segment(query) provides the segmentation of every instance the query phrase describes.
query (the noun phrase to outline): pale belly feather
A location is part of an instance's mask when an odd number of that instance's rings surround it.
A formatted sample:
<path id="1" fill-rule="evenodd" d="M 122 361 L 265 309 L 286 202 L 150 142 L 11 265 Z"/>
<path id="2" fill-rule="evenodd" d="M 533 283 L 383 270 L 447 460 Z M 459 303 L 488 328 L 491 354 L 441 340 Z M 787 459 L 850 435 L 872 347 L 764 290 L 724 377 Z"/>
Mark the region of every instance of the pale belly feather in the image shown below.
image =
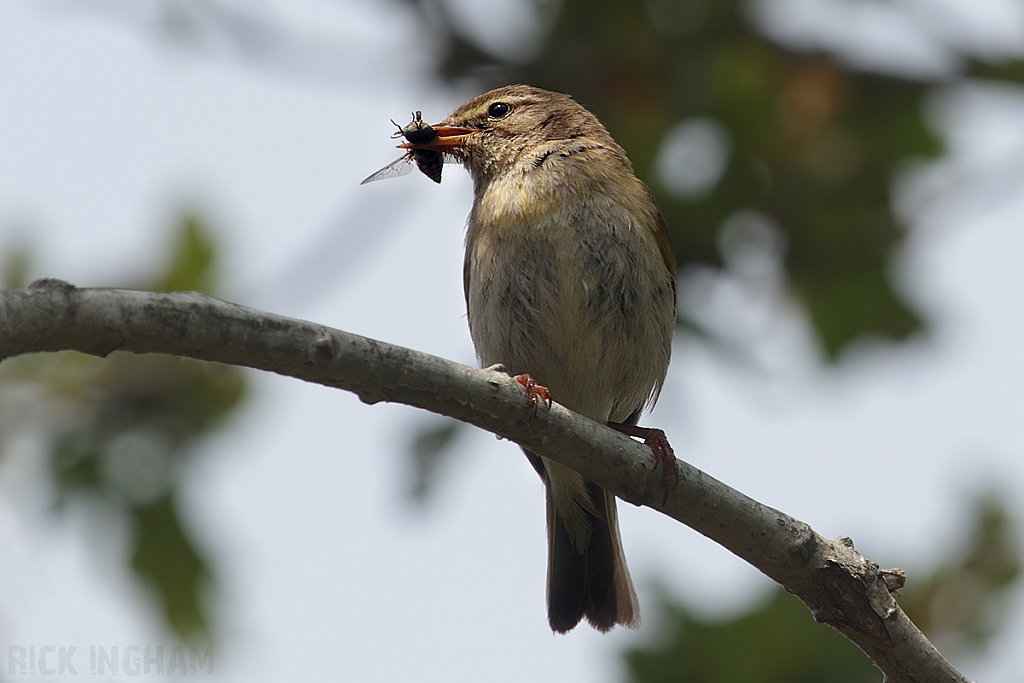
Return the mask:
<path id="1" fill-rule="evenodd" d="M 660 389 L 668 365 L 675 315 L 673 286 L 653 238 L 633 225 L 613 201 L 596 199 L 586 213 L 570 215 L 563 211 L 490 223 L 487 230 L 471 230 L 466 242 L 469 273 L 467 288 L 469 321 L 474 342 L 482 364 L 503 363 L 512 374 L 527 373 L 549 388 L 553 399 L 597 421 L 623 421 Z"/>

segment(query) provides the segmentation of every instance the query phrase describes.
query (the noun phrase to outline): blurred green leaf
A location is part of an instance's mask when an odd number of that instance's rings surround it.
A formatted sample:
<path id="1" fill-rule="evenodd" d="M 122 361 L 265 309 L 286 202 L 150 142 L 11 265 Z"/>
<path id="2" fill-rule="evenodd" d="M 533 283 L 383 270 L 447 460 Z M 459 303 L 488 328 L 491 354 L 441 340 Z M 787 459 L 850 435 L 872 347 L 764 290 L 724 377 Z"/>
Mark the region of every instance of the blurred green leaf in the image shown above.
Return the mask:
<path id="1" fill-rule="evenodd" d="M 1020 579 L 1022 554 L 1018 522 L 1007 513 L 1005 499 L 992 492 L 975 500 L 971 531 L 957 552 L 953 553 L 931 577 L 922 581 L 909 581 L 900 604 L 915 623 L 946 649 L 977 649 L 988 642 L 1004 622 L 1008 605 L 1007 590 Z"/>
<path id="2" fill-rule="evenodd" d="M 171 495 L 166 495 L 148 504 L 133 506 L 132 513 L 135 529 L 135 542 L 131 565 L 139 576 L 149 582 L 159 594 L 165 615 L 169 623 L 179 635 L 187 637 L 205 634 L 209 630 L 201 596 L 205 584 L 209 577 L 207 567 L 183 529 Z"/>
<path id="3" fill-rule="evenodd" d="M 746 613 L 730 619 L 704 619 L 664 594 L 661 600 L 662 626 L 649 643 L 624 652 L 630 679 L 639 683 L 847 683 L 881 681 L 881 674 L 857 647 L 837 632 L 814 621 L 808 609 L 796 598 L 777 587 L 766 601 Z M 923 578 L 912 573 L 899 603 L 914 622 L 948 655 L 984 645 L 1004 623 L 1007 592 L 1020 578 L 1022 556 L 1016 520 L 1010 517 L 1003 499 L 990 493 L 975 500 L 969 513 L 971 528 L 962 544 L 951 549 L 938 568 Z"/>
<path id="4" fill-rule="evenodd" d="M 213 267 L 215 256 L 215 247 L 207 235 L 208 229 L 204 222 L 196 213 L 186 213 L 181 218 L 181 224 L 169 269 L 148 288 L 154 291 L 194 291 L 211 294 L 213 290 Z"/>
<path id="5" fill-rule="evenodd" d="M 29 282 L 28 278 L 30 270 L 31 258 L 27 249 L 22 245 L 17 245 L 5 251 L 0 262 L 0 280 L 2 288 L 10 290 L 24 288 Z"/>
<path id="6" fill-rule="evenodd" d="M 902 243 L 904 230 L 891 208 L 890 182 L 909 158 L 936 158 L 942 151 L 942 143 L 922 118 L 922 104 L 932 84 L 860 71 L 823 53 L 803 53 L 759 35 L 748 20 L 747 3 L 736 0 L 563 1 L 538 51 L 525 61 L 495 55 L 477 45 L 459 24 L 441 12 L 439 37 L 446 47 L 440 73 L 448 79 L 476 78 L 484 88 L 519 81 L 570 94 L 597 114 L 630 155 L 638 175 L 650 185 L 670 227 L 681 271 L 696 265 L 723 266 L 717 238 L 724 222 L 738 212 L 752 210 L 771 219 L 784 233 L 787 250 L 783 258 L 792 293 L 804 303 L 827 357 L 834 359 L 855 339 L 867 335 L 899 340 L 921 328 L 922 320 L 890 282 L 890 261 Z M 712 121 L 726 133 L 728 147 L 721 175 L 708 190 L 688 196 L 672 190 L 656 169 L 668 135 L 681 121 Z M 414 2 L 426 12 L 433 2 Z"/>
<path id="7" fill-rule="evenodd" d="M 680 605 L 667 601 L 662 606 L 663 625 L 658 643 L 628 650 L 625 655 L 630 680 L 641 683 L 878 683 L 882 678 L 880 672 L 857 647 L 833 629 L 816 623 L 803 603 L 781 589 L 775 589 L 765 602 L 748 613 L 734 619 L 718 620 L 701 618 Z"/>
<path id="8" fill-rule="evenodd" d="M 417 503 L 424 503 L 432 491 L 445 461 L 450 457 L 452 448 L 458 437 L 464 430 L 466 424 L 450 419 L 435 419 L 418 429 L 413 438 L 409 449 L 412 460 L 413 475 L 409 493 L 412 500 Z"/>
<path id="9" fill-rule="evenodd" d="M 103 359 L 72 352 L 23 356 L 5 361 L 0 368 L 0 392 L 33 386 L 26 410 L 34 414 L 48 436 L 51 472 L 56 488 L 58 505 L 63 507 L 71 498 L 85 496 L 122 513 L 133 524 L 132 567 L 138 576 L 154 589 L 167 622 L 181 637 L 195 637 L 208 633 L 203 590 L 212 579 L 200 552 L 179 520 L 175 505 L 179 470 L 200 438 L 216 427 L 239 406 L 245 394 L 245 376 L 240 368 L 157 354 L 136 355 L 118 351 Z M 182 216 L 167 271 L 153 279 L 153 289 L 209 291 L 215 275 L 216 252 L 207 226 L 195 213 Z"/>
<path id="10" fill-rule="evenodd" d="M 965 71 L 968 75 L 978 78 L 1020 84 L 1024 84 L 1024 60 L 1008 58 L 1004 58 L 988 62 L 981 61 L 974 59 L 968 60 Z"/>

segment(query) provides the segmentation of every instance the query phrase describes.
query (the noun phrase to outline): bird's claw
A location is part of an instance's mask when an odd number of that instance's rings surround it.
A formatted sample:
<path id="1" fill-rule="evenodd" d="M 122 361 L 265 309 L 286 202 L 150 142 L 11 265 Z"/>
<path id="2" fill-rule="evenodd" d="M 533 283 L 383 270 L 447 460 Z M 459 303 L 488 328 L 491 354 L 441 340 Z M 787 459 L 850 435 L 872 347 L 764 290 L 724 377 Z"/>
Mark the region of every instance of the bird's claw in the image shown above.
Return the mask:
<path id="1" fill-rule="evenodd" d="M 644 443 L 651 448 L 657 464 L 661 464 L 662 470 L 663 485 L 665 489 L 665 497 L 663 505 L 667 502 L 668 492 L 679 485 L 679 472 L 674 451 L 663 430 L 650 428 L 648 435 L 644 439 Z"/>
<path id="2" fill-rule="evenodd" d="M 511 378 L 523 387 L 526 394 L 529 406 L 533 408 L 534 415 L 536 413 L 538 402 L 544 402 L 549 410 L 552 403 L 550 392 L 547 387 L 537 384 L 535 380 L 528 374 L 520 374 Z"/>
<path id="3" fill-rule="evenodd" d="M 641 427 L 622 423 L 608 422 L 608 426 L 628 436 L 642 438 L 645 444 L 651 449 L 655 459 L 655 469 L 660 465 L 662 469 L 662 480 L 664 491 L 662 507 L 666 504 L 669 493 L 679 485 L 679 471 L 674 452 L 664 432 L 660 429 Z"/>

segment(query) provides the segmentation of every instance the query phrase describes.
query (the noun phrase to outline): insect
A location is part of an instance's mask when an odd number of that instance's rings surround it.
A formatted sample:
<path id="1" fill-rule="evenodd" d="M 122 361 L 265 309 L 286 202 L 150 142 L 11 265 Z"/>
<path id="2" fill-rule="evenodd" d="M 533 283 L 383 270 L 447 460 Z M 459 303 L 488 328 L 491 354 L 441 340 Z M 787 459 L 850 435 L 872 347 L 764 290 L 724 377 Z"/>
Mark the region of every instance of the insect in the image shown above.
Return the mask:
<path id="1" fill-rule="evenodd" d="M 406 175 L 411 171 L 414 162 L 421 172 L 437 183 L 441 182 L 443 163 L 457 163 L 453 156 L 438 151 L 428 150 L 409 150 L 406 154 L 364 179 L 360 184 Z M 421 111 L 416 111 L 413 115 L 412 122 L 403 128 L 393 121 L 392 122 L 399 130 L 391 137 L 395 138 L 404 137 L 408 143 L 417 144 L 427 143 L 438 137 L 438 132 L 423 120 Z"/>

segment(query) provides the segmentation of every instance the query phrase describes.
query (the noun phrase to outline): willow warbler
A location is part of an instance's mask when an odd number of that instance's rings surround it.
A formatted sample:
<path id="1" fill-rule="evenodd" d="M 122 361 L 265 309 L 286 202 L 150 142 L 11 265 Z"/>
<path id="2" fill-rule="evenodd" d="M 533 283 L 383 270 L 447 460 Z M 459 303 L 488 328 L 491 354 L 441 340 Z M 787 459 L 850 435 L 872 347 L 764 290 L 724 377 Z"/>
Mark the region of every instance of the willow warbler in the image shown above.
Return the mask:
<path id="1" fill-rule="evenodd" d="M 534 401 L 545 386 L 553 399 L 576 412 L 630 434 L 650 436 L 651 430 L 635 427 L 643 408 L 656 400 L 668 369 L 676 317 L 675 258 L 666 225 L 647 187 L 634 176 L 630 160 L 595 116 L 568 96 L 527 86 L 502 87 L 469 100 L 433 129 L 438 134 L 426 143 L 405 143 L 407 150 L 447 152 L 461 161 L 473 177 L 474 199 L 468 222 L 464 268 L 464 285 L 471 336 L 482 365 L 501 365 L 512 374 L 532 377 L 541 388 L 520 377 Z M 546 484 L 548 551 L 548 620 L 553 631 L 567 633 L 584 618 L 598 630 L 607 631 L 617 624 L 633 628 L 640 624 L 637 599 L 627 568 L 619 534 L 614 496 L 571 470 L 527 450 L 528 456 Z"/>

